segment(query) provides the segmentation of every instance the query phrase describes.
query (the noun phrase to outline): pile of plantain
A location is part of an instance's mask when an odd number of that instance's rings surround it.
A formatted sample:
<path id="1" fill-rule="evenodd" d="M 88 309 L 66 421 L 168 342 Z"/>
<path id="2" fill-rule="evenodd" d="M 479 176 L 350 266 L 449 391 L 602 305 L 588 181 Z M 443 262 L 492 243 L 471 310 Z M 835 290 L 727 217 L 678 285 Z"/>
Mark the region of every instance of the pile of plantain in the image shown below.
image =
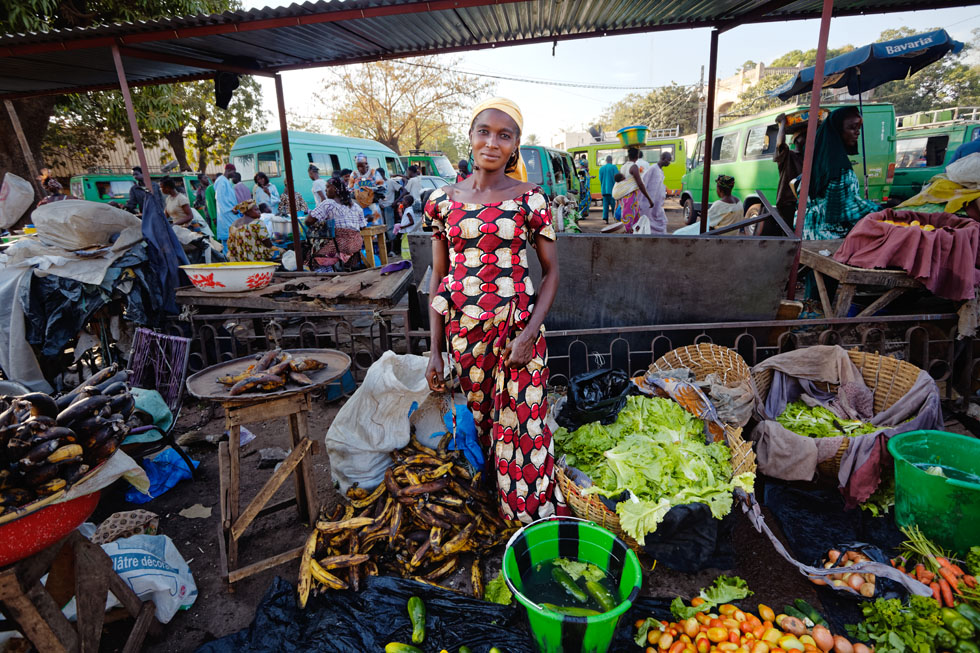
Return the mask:
<path id="1" fill-rule="evenodd" d="M 358 588 L 362 575 L 391 574 L 435 584 L 458 569 L 461 553 L 475 552 L 470 575 L 474 596 L 483 597 L 483 586 L 480 556 L 496 545 L 505 543 L 516 529 L 499 517 L 495 500 L 480 487 L 480 473 L 471 476 L 460 451 L 445 451 L 451 436 L 447 434 L 436 450 L 425 447 L 412 438 L 408 446 L 391 454 L 394 463 L 386 472 L 384 481 L 372 493 L 353 486 L 347 491 L 347 501 L 338 505 L 328 519 L 320 518 L 308 539 L 301 558 L 298 589 L 300 607 L 304 606 L 311 590 Z"/>
<path id="2" fill-rule="evenodd" d="M 216 378 L 217 382 L 230 387 L 229 394 L 235 396 L 252 391 L 269 392 L 283 388 L 288 381 L 300 386 L 311 385 L 312 381 L 304 372 L 319 370 L 326 366 L 323 362 L 312 358 L 295 358 L 289 353 L 278 348 L 255 356 L 256 362 L 237 375 L 226 375 Z"/>
<path id="3" fill-rule="evenodd" d="M 135 405 L 128 383 L 128 372 L 113 365 L 93 375 L 73 390 L 57 398 L 37 392 L 17 397 L 0 396 L 0 515 L 18 511 L 33 500 L 64 490 L 79 480 L 89 471 L 113 454 L 129 430 L 126 421 L 133 413 Z"/>

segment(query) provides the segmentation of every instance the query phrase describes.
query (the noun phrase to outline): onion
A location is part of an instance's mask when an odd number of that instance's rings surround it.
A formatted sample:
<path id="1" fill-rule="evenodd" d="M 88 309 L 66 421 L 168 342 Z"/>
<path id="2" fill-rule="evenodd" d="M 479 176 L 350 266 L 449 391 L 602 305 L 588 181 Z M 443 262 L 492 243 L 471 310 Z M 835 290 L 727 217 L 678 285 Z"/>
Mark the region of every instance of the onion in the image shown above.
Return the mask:
<path id="1" fill-rule="evenodd" d="M 810 577 L 811 582 L 817 585 L 822 585 L 820 586 L 826 585 L 826 581 L 823 579 L 819 577 L 813 576 Z"/>
<path id="2" fill-rule="evenodd" d="M 873 653 L 871 649 L 862 643 L 858 642 L 853 644 L 853 653 Z"/>
<path id="3" fill-rule="evenodd" d="M 860 594 L 865 597 L 873 597 L 875 593 L 875 587 L 874 583 L 866 582 L 861 585 L 859 589 Z"/>
<path id="4" fill-rule="evenodd" d="M 827 569 L 829 569 L 833 567 L 834 565 L 834 563 L 832 562 L 828 562 L 824 564 L 824 568 Z"/>
<path id="5" fill-rule="evenodd" d="M 854 653 L 853 648 L 850 642 L 845 638 L 838 635 L 834 637 L 834 647 L 837 653 Z"/>
<path id="6" fill-rule="evenodd" d="M 828 652 L 834 647 L 834 637 L 826 627 L 817 625 L 812 630 L 812 636 L 817 646 L 821 651 Z"/>
<path id="7" fill-rule="evenodd" d="M 844 582 L 844 581 L 835 579 L 832 583 L 834 587 L 844 587 L 848 585 Z"/>
<path id="8" fill-rule="evenodd" d="M 864 580 L 860 574 L 852 574 L 850 578 L 847 580 L 847 584 L 853 589 L 857 591 L 864 585 L 866 584 Z"/>

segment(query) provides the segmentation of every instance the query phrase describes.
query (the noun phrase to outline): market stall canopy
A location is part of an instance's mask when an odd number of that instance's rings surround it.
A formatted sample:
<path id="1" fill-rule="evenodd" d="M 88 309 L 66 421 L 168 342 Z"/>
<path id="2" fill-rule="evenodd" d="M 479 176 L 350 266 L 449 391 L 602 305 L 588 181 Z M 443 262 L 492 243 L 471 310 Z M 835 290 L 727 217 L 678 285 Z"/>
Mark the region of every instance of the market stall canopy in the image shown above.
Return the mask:
<path id="1" fill-rule="evenodd" d="M 828 60 L 825 65 L 823 88 L 847 88 L 850 95 L 857 95 L 891 81 L 904 79 L 940 59 L 949 53 L 958 54 L 964 47 L 963 43 L 952 39 L 944 29 L 866 45 Z M 793 78 L 771 93 L 785 101 L 792 97 L 812 90 L 815 68 L 809 67 L 799 71 Z"/>
<path id="2" fill-rule="evenodd" d="M 708 27 L 724 30 L 746 23 L 818 18 L 821 10 L 821 0 L 682 0 L 666 3 L 613 0 L 445 0 L 350 0 L 343 2 L 331 1 L 148 21 L 0 36 L 0 98 L 8 99 L 43 94 L 55 94 L 119 88 L 110 47 L 119 46 L 129 84 L 136 86 L 215 77 L 218 72 L 269 75 L 282 71 L 491 47 L 661 30 Z M 910 0 L 838 0 L 833 15 L 837 16 L 959 6 L 963 0 L 916 1 Z"/>

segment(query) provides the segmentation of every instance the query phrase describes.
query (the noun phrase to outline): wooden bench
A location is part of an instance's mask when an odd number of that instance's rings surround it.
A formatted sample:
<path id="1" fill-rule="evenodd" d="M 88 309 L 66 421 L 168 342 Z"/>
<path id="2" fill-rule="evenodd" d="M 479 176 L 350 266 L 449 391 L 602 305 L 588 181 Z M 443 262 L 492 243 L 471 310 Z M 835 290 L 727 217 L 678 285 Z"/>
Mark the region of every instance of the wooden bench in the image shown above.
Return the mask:
<path id="1" fill-rule="evenodd" d="M 364 243 L 364 263 L 369 268 L 375 268 L 374 246 L 375 238 L 377 236 L 379 245 L 378 252 L 382 267 L 388 264 L 388 253 L 386 243 L 386 226 L 380 225 L 366 227 L 360 230 Z"/>

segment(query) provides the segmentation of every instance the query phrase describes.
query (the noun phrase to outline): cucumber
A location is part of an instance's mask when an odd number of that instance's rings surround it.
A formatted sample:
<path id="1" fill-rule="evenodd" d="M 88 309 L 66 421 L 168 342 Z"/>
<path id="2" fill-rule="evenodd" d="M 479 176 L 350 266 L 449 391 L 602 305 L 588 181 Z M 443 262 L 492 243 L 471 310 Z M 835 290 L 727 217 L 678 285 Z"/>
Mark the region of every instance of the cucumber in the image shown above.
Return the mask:
<path id="1" fill-rule="evenodd" d="M 459 649 L 458 653 L 472 653 L 471 649 L 467 646 L 463 645 L 465 646 L 460 646 Z"/>
<path id="2" fill-rule="evenodd" d="M 788 616 L 793 617 L 800 620 L 807 628 L 811 628 L 815 625 L 812 619 L 811 619 L 804 613 L 792 606 L 786 605 L 788 606 L 784 606 L 784 613 Z"/>
<path id="3" fill-rule="evenodd" d="M 586 589 L 599 604 L 605 613 L 612 610 L 618 605 L 612 594 L 602 585 L 595 581 L 588 581 L 586 584 Z"/>
<path id="4" fill-rule="evenodd" d="M 420 598 L 416 596 L 412 596 L 408 601 L 407 606 L 408 613 L 413 627 L 412 640 L 413 644 L 419 644 L 423 642 L 425 637 L 426 613 L 424 604 Z"/>
<path id="5" fill-rule="evenodd" d="M 385 653 L 423 653 L 422 650 L 414 646 L 402 643 L 395 642 L 391 642 L 385 645 Z"/>
<path id="6" fill-rule="evenodd" d="M 570 616 L 585 617 L 596 616 L 600 614 L 599 612 L 591 609 L 576 607 L 571 607 L 559 606 L 548 603 L 541 603 L 542 607 L 554 612 L 564 615 Z"/>
<path id="7" fill-rule="evenodd" d="M 586 592 L 581 589 L 564 569 L 558 567 L 554 567 L 551 572 L 552 578 L 570 595 L 580 603 L 586 603 L 588 599 Z"/>
<path id="8" fill-rule="evenodd" d="M 801 599 L 796 599 L 794 602 L 795 607 L 812 621 L 816 625 L 821 625 L 825 627 L 829 627 L 828 623 L 818 611 L 809 603 Z"/>

